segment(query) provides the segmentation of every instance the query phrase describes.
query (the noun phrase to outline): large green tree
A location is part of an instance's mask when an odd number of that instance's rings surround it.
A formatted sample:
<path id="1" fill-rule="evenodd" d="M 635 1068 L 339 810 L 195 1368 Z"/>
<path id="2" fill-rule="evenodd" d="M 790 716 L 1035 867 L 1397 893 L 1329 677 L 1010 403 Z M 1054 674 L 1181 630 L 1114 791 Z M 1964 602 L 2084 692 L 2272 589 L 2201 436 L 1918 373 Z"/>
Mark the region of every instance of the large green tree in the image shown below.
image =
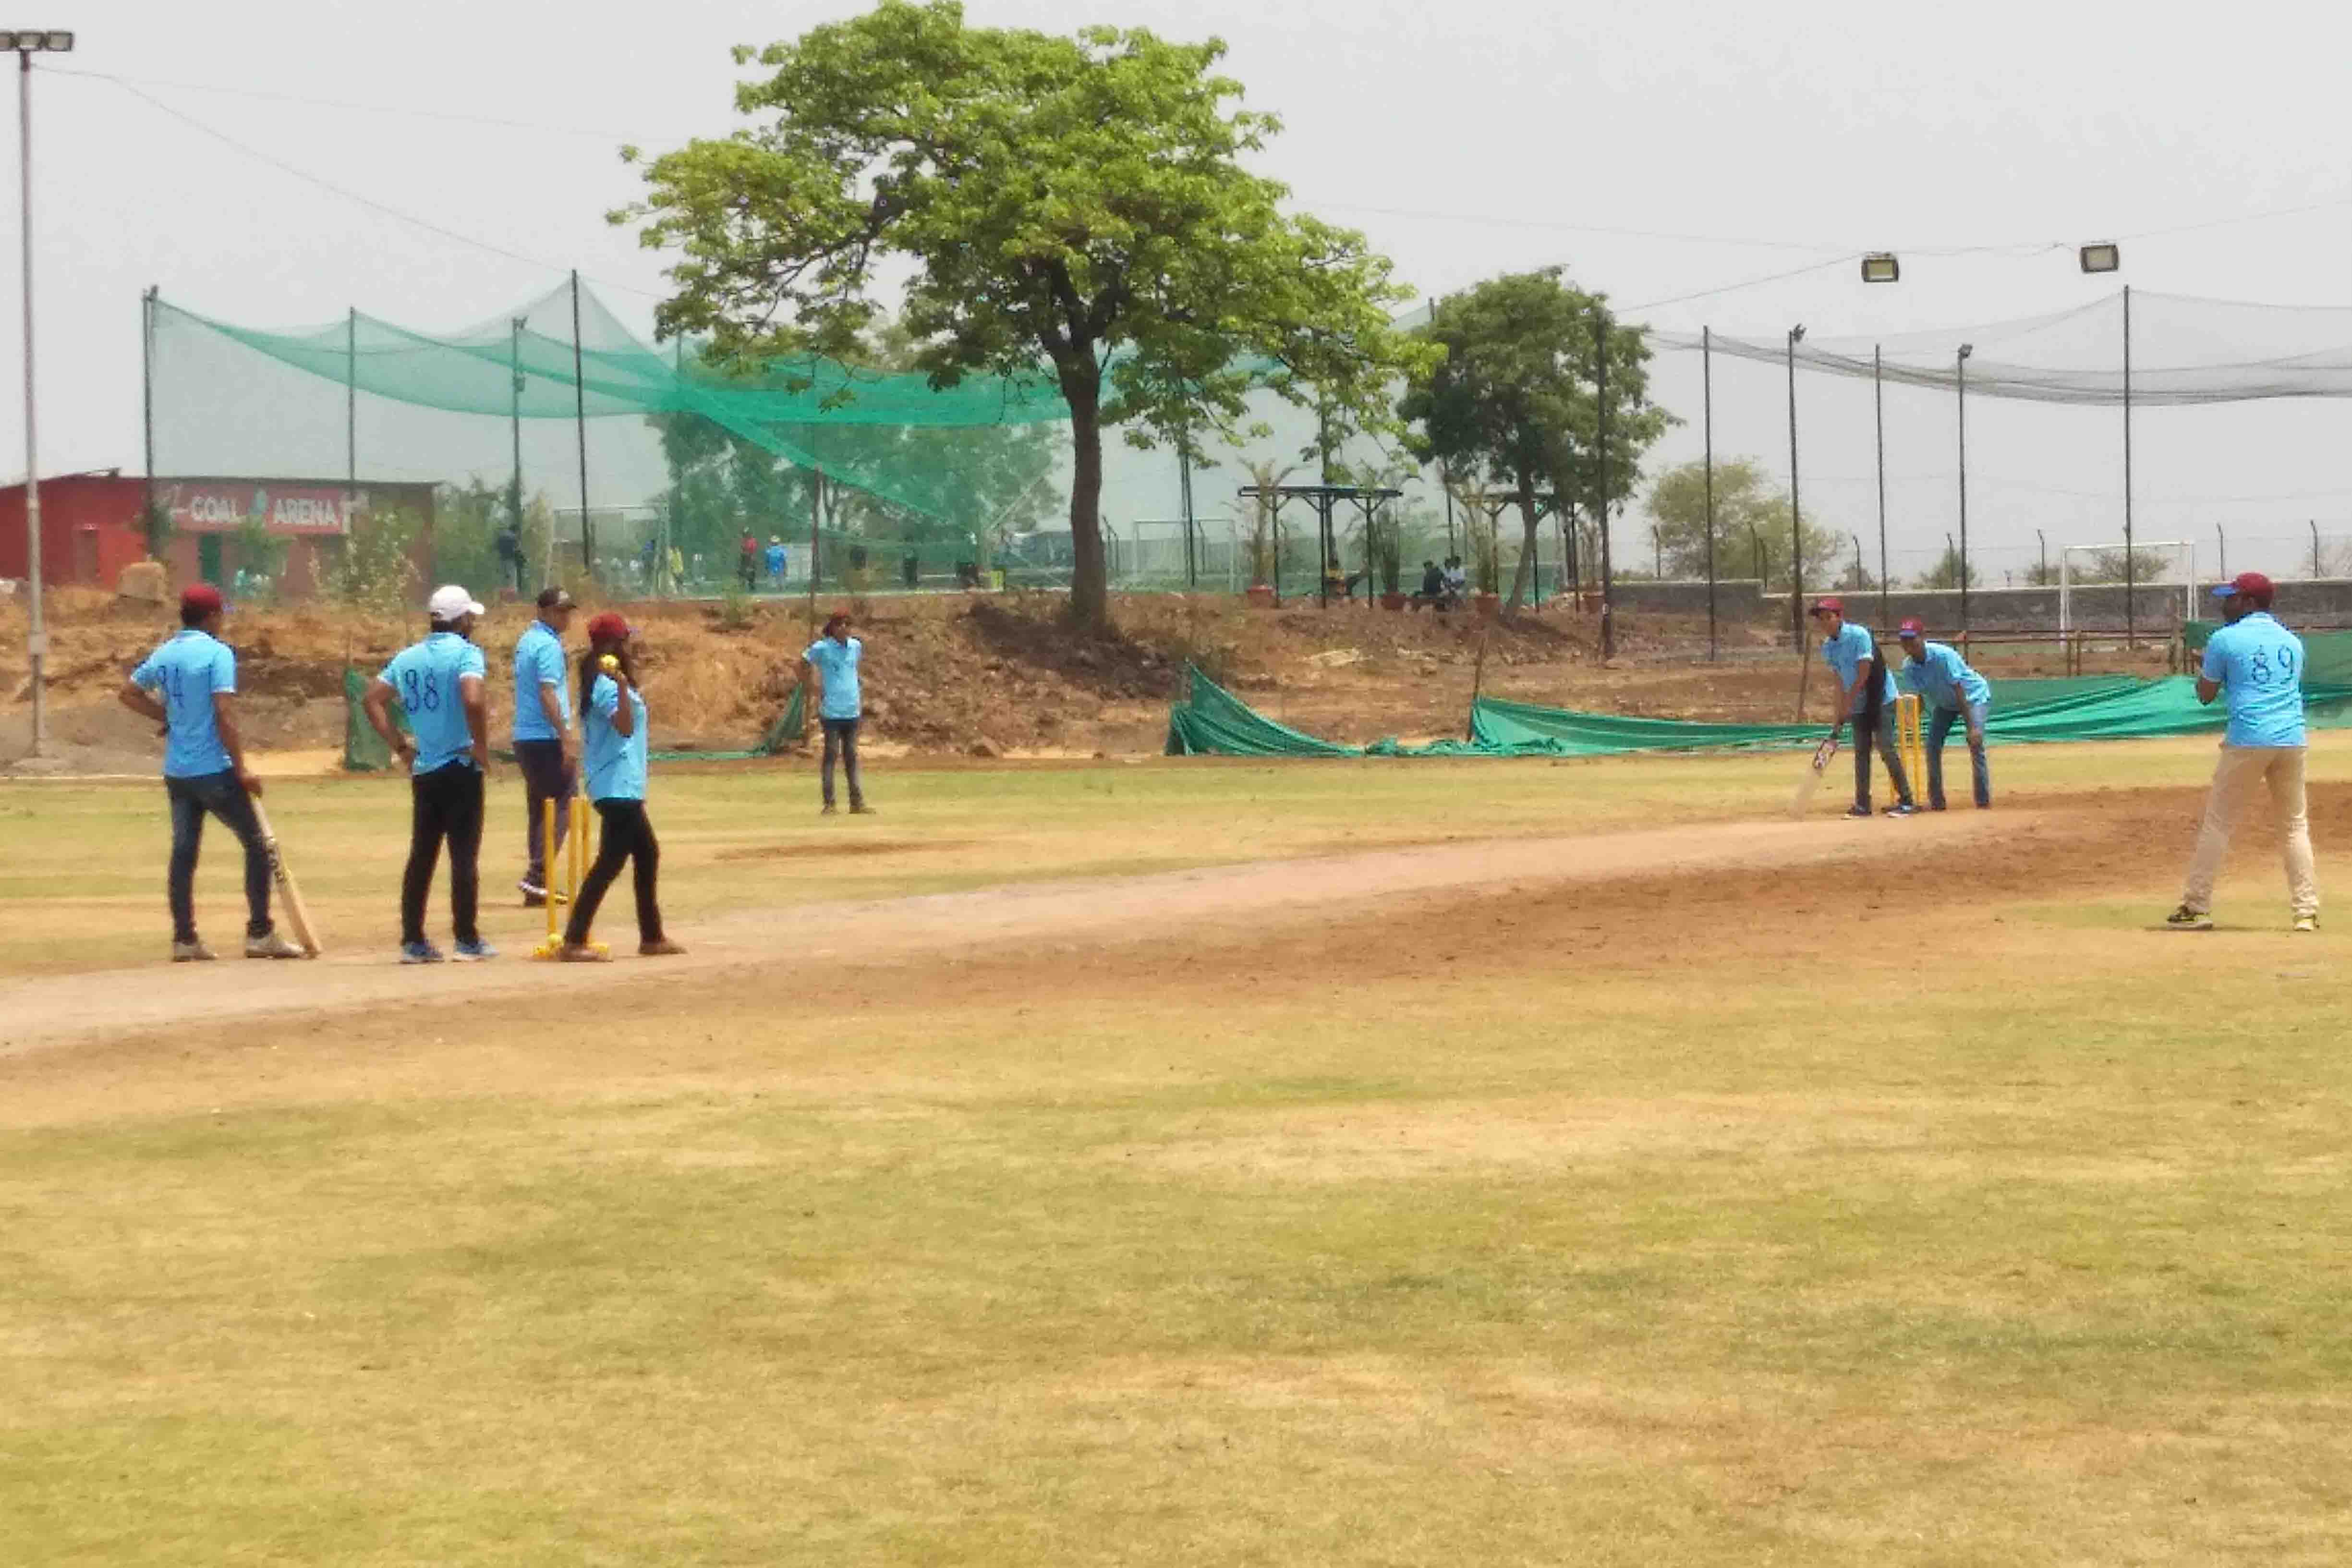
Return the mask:
<path id="1" fill-rule="evenodd" d="M 1108 624 L 1107 577 L 1099 516 L 1104 430 L 1122 426 L 1136 445 L 1237 432 L 1254 386 L 1371 424 L 1384 417 L 1387 380 L 1417 358 L 1416 346 L 1389 329 L 1386 308 L 1408 297 L 1357 234 L 1281 210 L 1286 188 L 1242 166 L 1280 128 L 1273 116 L 1239 109 L 1240 84 L 1213 71 L 1224 46 L 1168 42 L 1146 31 L 1087 26 L 1074 37 L 969 26 L 952 0 L 885 0 L 871 12 L 736 58 L 767 73 L 736 88 L 744 127 L 651 160 L 645 202 L 612 216 L 639 225 L 646 245 L 681 252 L 657 327 L 709 333 L 721 355 L 750 362 L 782 353 L 844 353 L 879 311 L 878 272 L 904 267 L 903 318 L 921 367 L 942 388 L 975 374 L 1052 374 L 1071 410 L 1073 617 L 1095 628 Z"/>
<path id="2" fill-rule="evenodd" d="M 1790 572 L 1790 500 L 1755 458 L 1717 461 L 1714 468 L 1715 568 L 1718 579 L 1757 579 L 1767 586 L 1786 585 Z M 1691 461 L 1660 473 L 1646 503 L 1658 529 L 1661 552 L 1670 577 L 1700 578 L 1706 573 L 1706 475 L 1704 461 Z M 1835 577 L 1839 553 L 1848 543 L 1844 535 L 1808 521 L 1804 528 L 1804 558 L 1816 583 Z"/>
<path id="3" fill-rule="evenodd" d="M 1559 268 L 1492 279 L 1438 302 L 1422 335 L 1445 351 L 1414 374 L 1398 410 L 1417 427 L 1410 441 L 1418 457 L 1443 461 L 1454 477 L 1478 476 L 1510 492 L 1519 510 L 1525 539 L 1507 604 L 1516 609 L 1529 584 L 1541 518 L 1537 497 L 1547 490 L 1590 516 L 1632 494 L 1639 480 L 1641 457 L 1673 420 L 1647 399 L 1647 344 L 1639 331 L 1614 322 L 1601 299 L 1566 283 Z M 1608 450 L 1605 498 L 1599 456 L 1604 353 Z"/>

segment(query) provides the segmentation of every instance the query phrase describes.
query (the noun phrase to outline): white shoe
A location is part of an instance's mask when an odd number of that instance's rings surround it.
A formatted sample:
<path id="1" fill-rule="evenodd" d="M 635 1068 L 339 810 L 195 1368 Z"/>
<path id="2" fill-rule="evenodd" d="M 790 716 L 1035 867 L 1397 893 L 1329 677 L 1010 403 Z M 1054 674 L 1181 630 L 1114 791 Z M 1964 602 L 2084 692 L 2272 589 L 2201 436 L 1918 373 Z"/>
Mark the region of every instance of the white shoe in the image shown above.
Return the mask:
<path id="1" fill-rule="evenodd" d="M 2315 914 L 2296 917 L 2291 928 L 2292 931 L 2298 933 L 2315 933 L 2319 929 L 2318 920 Z"/>
<path id="2" fill-rule="evenodd" d="M 282 934 L 274 930 L 258 937 L 247 936 L 243 952 L 247 959 L 300 959 L 309 956 L 303 948 L 288 941 Z"/>
<path id="3" fill-rule="evenodd" d="M 215 961 L 217 955 L 200 940 L 184 942 L 174 942 L 172 950 L 172 962 L 176 963 Z"/>

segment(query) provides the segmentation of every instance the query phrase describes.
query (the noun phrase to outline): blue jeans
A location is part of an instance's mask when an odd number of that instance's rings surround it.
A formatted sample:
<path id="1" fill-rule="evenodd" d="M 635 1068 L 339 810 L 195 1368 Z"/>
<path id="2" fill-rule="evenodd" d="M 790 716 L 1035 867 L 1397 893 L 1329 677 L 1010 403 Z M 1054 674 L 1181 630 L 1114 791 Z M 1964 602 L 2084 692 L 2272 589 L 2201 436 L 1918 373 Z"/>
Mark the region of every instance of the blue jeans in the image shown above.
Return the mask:
<path id="1" fill-rule="evenodd" d="M 205 816 L 216 816 L 240 839 L 245 850 L 245 882 L 248 910 L 247 936 L 266 936 L 273 930 L 268 910 L 271 879 L 268 855 L 251 801 L 233 770 L 209 775 L 165 778 L 173 825 L 173 838 L 167 888 L 175 942 L 191 943 L 197 940 L 193 904 L 193 884 Z"/>
<path id="2" fill-rule="evenodd" d="M 1950 730 L 1964 718 L 1961 710 L 1937 706 L 1929 721 L 1926 739 L 1928 801 L 1932 809 L 1943 809 L 1946 804 L 1942 773 L 1943 751 Z M 1983 744 L 1979 741 L 1969 742 L 1974 805 L 1980 809 L 1990 806 L 1989 763 Z M 1981 737 L 1990 705 L 1971 702 L 1966 710 L 1969 729 Z"/>

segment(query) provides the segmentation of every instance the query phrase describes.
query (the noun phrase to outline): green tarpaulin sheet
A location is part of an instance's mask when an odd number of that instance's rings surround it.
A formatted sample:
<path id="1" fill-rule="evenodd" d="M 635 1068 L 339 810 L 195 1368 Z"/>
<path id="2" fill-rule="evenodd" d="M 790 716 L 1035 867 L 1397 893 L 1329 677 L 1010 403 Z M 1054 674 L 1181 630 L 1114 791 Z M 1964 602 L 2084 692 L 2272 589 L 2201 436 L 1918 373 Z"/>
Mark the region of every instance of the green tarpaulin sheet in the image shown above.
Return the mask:
<path id="1" fill-rule="evenodd" d="M 1192 695 L 1171 710 L 1167 751 L 1170 755 L 1304 756 L 1591 756 L 1647 752 L 1802 748 L 1816 744 L 1825 731 L 1820 723 L 1746 725 L 1607 715 L 1482 698 L 1472 710 L 1473 739 L 1408 746 L 1391 739 L 1357 748 L 1318 739 L 1269 721 L 1196 669 L 1192 672 Z M 2034 742 L 2165 737 L 2218 732 L 2227 725 L 2224 707 L 2199 703 L 2192 677 L 2169 677 L 2155 680 L 2115 676 L 2054 679 L 2021 679 L 1997 683 L 1987 734 L 1994 742 Z M 2352 727 L 2352 686 L 2306 685 L 2309 721 L 2317 728 Z"/>

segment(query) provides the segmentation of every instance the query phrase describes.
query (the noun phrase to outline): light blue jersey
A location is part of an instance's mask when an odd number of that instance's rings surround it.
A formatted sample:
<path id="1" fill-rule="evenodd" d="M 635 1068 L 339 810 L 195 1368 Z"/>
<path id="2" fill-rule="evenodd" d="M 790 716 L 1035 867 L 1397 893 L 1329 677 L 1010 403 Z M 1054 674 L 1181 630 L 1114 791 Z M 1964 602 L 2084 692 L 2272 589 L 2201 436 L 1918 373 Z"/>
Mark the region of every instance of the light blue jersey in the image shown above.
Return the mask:
<path id="1" fill-rule="evenodd" d="M 541 698 L 541 688 L 553 687 L 560 711 L 569 711 L 569 691 L 566 664 L 561 638 L 545 622 L 535 618 L 519 638 L 514 654 L 514 701 L 512 737 L 515 741 L 559 741 L 561 731 L 548 720 Z"/>
<path id="2" fill-rule="evenodd" d="M 1836 636 L 1824 638 L 1822 647 L 1823 658 L 1839 679 L 1841 689 L 1852 686 L 1869 661 L 1874 643 L 1867 627 L 1846 619 Z M 1880 706 L 1890 706 L 1897 696 L 1892 671 L 1882 667 Z M 1855 692 L 1850 711 L 1856 713 L 1865 711 L 1871 699 L 1866 685 Z"/>
<path id="3" fill-rule="evenodd" d="M 823 689 L 820 715 L 824 719 L 846 720 L 860 718 L 862 710 L 859 668 L 862 654 L 862 641 L 853 636 L 840 643 L 830 637 L 822 637 L 806 651 L 805 658 L 821 673 Z"/>
<path id="4" fill-rule="evenodd" d="M 131 682 L 149 692 L 158 694 L 167 712 L 168 736 L 163 773 L 168 778 L 204 777 L 230 770 L 234 766 L 219 733 L 214 700 L 216 693 L 236 691 L 235 657 L 228 647 L 203 630 L 188 627 L 160 646 L 132 672 Z"/>
<path id="5" fill-rule="evenodd" d="M 2302 679 L 2304 666 L 2304 645 L 2268 613 L 2257 611 L 2215 631 L 2207 642 L 2201 668 L 2204 679 L 2221 683 L 2230 716 L 2224 744 L 2232 747 L 2300 747 L 2306 744 Z"/>
<path id="6" fill-rule="evenodd" d="M 1969 666 L 1958 649 L 1942 643 L 1923 640 L 1920 657 L 1906 659 L 1900 671 L 1903 683 L 1932 706 L 1950 711 L 1964 711 L 1972 705 L 1990 706 L 1991 692 L 1988 680 Z"/>
<path id="7" fill-rule="evenodd" d="M 393 689 L 406 714 L 417 748 L 412 772 L 420 774 L 434 772 L 458 761 L 478 768 L 481 760 L 472 756 L 472 738 L 461 696 L 460 682 L 465 676 L 486 677 L 486 663 L 480 648 L 454 632 L 436 632 L 394 657 L 378 679 Z"/>
<path id="8" fill-rule="evenodd" d="M 612 722 L 618 710 L 620 688 L 609 676 L 599 673 L 592 688 L 583 726 L 583 756 L 586 794 L 591 800 L 616 799 L 645 800 L 646 791 L 648 744 L 646 707 L 641 695 L 633 689 L 629 693 L 634 731 L 624 737 Z"/>
<path id="9" fill-rule="evenodd" d="M 766 570 L 772 577 L 781 578 L 785 574 L 787 563 L 787 554 L 785 547 L 780 544 L 770 544 L 764 553 Z"/>

